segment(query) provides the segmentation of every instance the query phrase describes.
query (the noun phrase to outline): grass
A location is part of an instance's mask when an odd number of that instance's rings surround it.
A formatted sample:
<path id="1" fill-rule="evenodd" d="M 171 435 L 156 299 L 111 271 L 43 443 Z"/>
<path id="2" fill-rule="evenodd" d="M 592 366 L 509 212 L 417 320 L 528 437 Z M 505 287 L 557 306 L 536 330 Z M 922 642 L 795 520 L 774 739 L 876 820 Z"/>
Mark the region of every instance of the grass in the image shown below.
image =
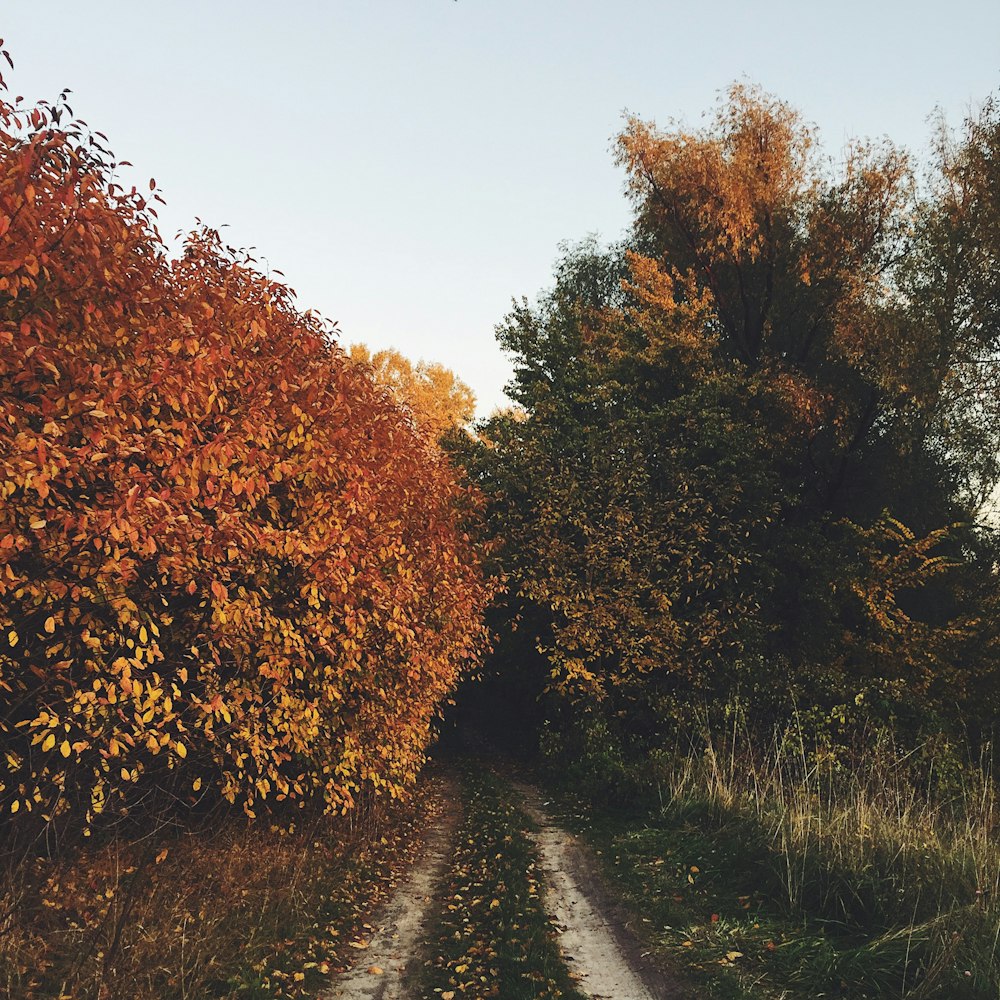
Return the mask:
<path id="1" fill-rule="evenodd" d="M 707 998 L 810 998 L 823 997 L 994 1000 L 1000 993 L 1000 844 L 996 796 L 989 776 L 972 769 L 955 776 L 948 794 L 914 785 L 912 759 L 883 741 L 873 743 L 863 760 L 848 768 L 785 732 L 763 747 L 736 726 L 723 737 L 703 735 L 677 752 L 658 755 L 639 775 L 656 804 L 626 811 L 603 807 L 570 810 L 568 820 L 585 831 L 602 858 L 611 881 L 639 917 L 651 944 L 666 961 L 689 970 Z"/>
<path id="2" fill-rule="evenodd" d="M 383 896 L 392 873 L 415 846 L 428 798 L 417 794 L 407 803 L 342 817 L 298 816 L 295 823 L 270 824 L 232 815 L 214 828 L 171 832 L 158 838 L 120 835 L 99 846 L 74 851 L 59 859 L 42 856 L 7 858 L 0 886 L 0 995 L 35 1000 L 71 997 L 92 1000 L 204 1000 L 208 998 L 251 1000 L 314 996 L 328 974 L 346 964 L 347 942 L 363 933 L 364 920 Z"/>
<path id="3" fill-rule="evenodd" d="M 538 856 L 529 838 L 530 820 L 514 803 L 514 794 L 508 783 L 486 769 L 467 762 L 462 771 L 464 815 L 439 904 L 439 912 L 431 940 L 432 957 L 424 965 L 421 996 L 428 1000 L 480 1000 L 497 997 L 507 1000 L 582 1000 L 560 955 L 552 924 L 542 905 Z"/>

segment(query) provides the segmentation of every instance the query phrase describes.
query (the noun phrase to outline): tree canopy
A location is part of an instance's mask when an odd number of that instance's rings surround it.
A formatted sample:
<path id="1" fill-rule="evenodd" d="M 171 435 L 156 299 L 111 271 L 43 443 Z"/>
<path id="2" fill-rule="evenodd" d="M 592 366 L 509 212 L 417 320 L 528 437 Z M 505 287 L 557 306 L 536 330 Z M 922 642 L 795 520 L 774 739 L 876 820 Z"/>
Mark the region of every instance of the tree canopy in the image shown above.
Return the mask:
<path id="1" fill-rule="evenodd" d="M 609 250 L 588 242 L 567 252 L 538 304 L 518 303 L 497 331 L 516 368 L 508 392 L 528 418 L 492 417 L 463 457 L 489 499 L 492 528 L 503 541 L 511 607 L 547 661 L 550 685 L 576 700 L 626 705 L 630 720 L 653 728 L 676 698 L 753 698 L 761 711 L 784 712 L 794 701 L 834 712 L 953 714 L 957 703 L 980 710 L 996 696 L 995 547 L 976 514 L 998 478 L 996 268 L 996 116 L 992 106 L 941 159 L 933 189 L 917 184 L 909 158 L 890 144 L 856 143 L 836 169 L 821 159 L 814 134 L 789 105 L 752 88 L 735 86 L 708 127 L 695 131 L 629 118 L 616 144 L 636 216 L 630 237 Z"/>
<path id="2" fill-rule="evenodd" d="M 172 260 L 156 232 L 153 194 L 121 189 L 110 153 L 59 104 L 25 109 L 0 99 L 0 680 L 0 803 L 3 817 L 20 823 L 71 814 L 79 827 L 145 802 L 239 801 L 251 816 L 259 805 L 318 798 L 332 809 L 347 809 L 361 790 L 398 794 L 420 767 L 438 708 L 485 646 L 482 610 L 490 592 L 463 520 L 477 502 L 400 406 L 336 345 L 335 330 L 297 307 L 289 288 L 262 275 L 248 255 L 226 248 L 212 230 L 196 231 Z"/>
<path id="3" fill-rule="evenodd" d="M 437 441 L 446 433 L 466 426 L 475 416 L 475 396 L 471 389 L 449 369 L 439 363 L 421 360 L 415 363 L 394 349 L 383 349 L 372 354 L 363 344 L 352 344 L 348 356 L 354 361 L 368 366 L 376 381 L 390 391 L 399 403 L 411 413 L 416 424 Z"/>

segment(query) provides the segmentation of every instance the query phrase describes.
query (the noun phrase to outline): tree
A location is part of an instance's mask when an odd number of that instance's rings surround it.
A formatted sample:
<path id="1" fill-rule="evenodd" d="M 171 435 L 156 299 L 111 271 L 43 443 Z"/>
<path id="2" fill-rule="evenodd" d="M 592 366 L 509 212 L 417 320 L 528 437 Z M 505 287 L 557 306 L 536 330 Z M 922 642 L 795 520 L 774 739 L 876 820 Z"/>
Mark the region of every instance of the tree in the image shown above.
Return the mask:
<path id="1" fill-rule="evenodd" d="M 936 392 L 930 401 L 929 442 L 949 465 L 970 505 L 987 503 L 1000 476 L 1000 274 L 1000 175 L 996 169 L 1000 150 L 1000 109 L 995 98 L 987 101 L 978 116 L 968 119 L 958 136 L 950 132 L 943 121 L 938 123 L 935 148 L 936 162 L 915 234 L 914 249 L 904 268 L 902 284 L 914 321 L 926 329 L 936 367 Z"/>
<path id="2" fill-rule="evenodd" d="M 475 397 L 471 389 L 450 370 L 438 363 L 431 363 L 421 360 L 415 364 L 394 349 L 380 350 L 373 355 L 362 343 L 350 346 L 349 355 L 352 360 L 368 366 L 377 382 L 392 392 L 397 401 L 411 412 L 416 423 L 437 442 L 446 432 L 465 427 L 475 415 Z"/>
<path id="3" fill-rule="evenodd" d="M 907 291 L 922 210 L 906 157 L 890 146 L 857 145 L 835 176 L 819 163 L 812 133 L 788 105 L 752 89 L 734 86 L 709 128 L 695 132 L 629 119 L 617 145 L 636 212 L 633 234 L 625 244 L 604 252 L 591 243 L 567 252 L 552 288 L 535 307 L 517 305 L 498 331 L 516 371 L 508 393 L 529 415 L 519 423 L 499 416 L 483 426 L 464 459 L 489 499 L 494 532 L 503 541 L 515 612 L 530 622 L 556 688 L 581 701 L 623 707 L 634 731 L 654 732 L 675 699 L 751 697 L 761 714 L 786 712 L 793 699 L 826 708 L 862 704 L 874 711 L 946 712 L 980 698 L 990 656 L 970 653 L 985 637 L 982 599 L 996 585 L 983 535 L 970 525 L 976 512 L 956 473 L 957 440 L 948 437 L 940 402 L 971 341 L 958 331 L 948 345 Z"/>
<path id="4" fill-rule="evenodd" d="M 334 331 L 297 307 L 289 288 L 262 275 L 248 255 L 225 248 L 210 229 L 191 234 L 179 258 L 171 260 L 158 236 L 148 196 L 118 187 L 112 157 L 58 105 L 22 110 L 0 99 L 0 724 L 0 816 L 16 824 L 66 817 L 78 827 L 143 803 L 226 799 L 247 809 L 316 796 L 331 809 L 349 809 L 359 793 L 399 794 L 420 767 L 438 708 L 485 647 L 482 613 L 490 592 L 463 520 L 478 504 L 474 494 L 458 485 L 443 454 L 427 447 L 406 413 L 335 346 Z"/>

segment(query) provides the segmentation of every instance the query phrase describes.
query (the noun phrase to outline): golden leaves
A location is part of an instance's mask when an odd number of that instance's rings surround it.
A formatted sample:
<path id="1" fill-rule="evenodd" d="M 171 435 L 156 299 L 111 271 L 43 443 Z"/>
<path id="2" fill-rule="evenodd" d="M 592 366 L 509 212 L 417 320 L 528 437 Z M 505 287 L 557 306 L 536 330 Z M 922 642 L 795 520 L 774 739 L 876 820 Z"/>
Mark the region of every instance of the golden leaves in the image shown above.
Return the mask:
<path id="1" fill-rule="evenodd" d="M 436 441 L 447 431 L 462 427 L 472 420 L 475 410 L 475 397 L 471 389 L 450 370 L 442 365 L 421 360 L 415 364 L 394 349 L 380 350 L 373 355 L 362 344 L 353 344 L 348 351 L 351 360 L 366 367 L 379 385 L 389 389 L 400 405 L 410 411 L 417 424 Z"/>
<path id="2" fill-rule="evenodd" d="M 143 201 L 108 188 L 111 168 L 55 128 L 48 141 L 66 156 L 26 157 L 16 144 L 0 145 L 0 217 L 6 220 L 0 278 L 0 564 L 0 709 L 18 708 L 0 734 L 11 749 L 4 770 L 52 802 L 72 780 L 94 816 L 130 805 L 181 771 L 190 801 L 209 792 L 252 809 L 260 799 L 324 798 L 331 809 L 350 808 L 361 787 L 397 795 L 422 761 L 435 709 L 486 643 L 482 614 L 488 595 L 476 549 L 459 524 L 474 503 L 401 407 L 333 345 L 330 328 L 295 306 L 290 290 L 259 273 L 248 256 L 227 250 L 212 231 L 195 232 L 180 258 L 170 261 Z M 16 212 L 8 201 L 30 181 L 34 197 Z"/>

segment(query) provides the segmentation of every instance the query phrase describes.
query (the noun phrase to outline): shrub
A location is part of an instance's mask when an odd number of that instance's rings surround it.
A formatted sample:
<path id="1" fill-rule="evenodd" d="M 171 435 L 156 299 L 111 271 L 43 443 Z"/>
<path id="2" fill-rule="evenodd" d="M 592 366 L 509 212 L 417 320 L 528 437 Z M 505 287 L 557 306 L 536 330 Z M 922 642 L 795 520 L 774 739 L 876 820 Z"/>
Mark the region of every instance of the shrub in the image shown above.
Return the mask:
<path id="1" fill-rule="evenodd" d="M 180 803 L 223 797 L 253 814 L 255 803 L 322 796 L 331 809 L 348 809 L 361 788 L 397 794 L 418 769 L 437 707 L 484 645 L 482 610 L 488 596 L 475 546 L 461 525 L 476 499 L 456 485 L 446 459 L 335 344 L 333 327 L 295 305 L 293 293 L 206 229 L 191 236 L 178 260 L 168 258 L 147 196 L 118 186 L 111 155 L 78 124 L 62 124 L 67 108 L 43 104 L 27 113 L 4 101 L 0 110 L 0 737 L 0 812 L 49 820 L 68 811 L 85 821 L 165 795 Z"/>

